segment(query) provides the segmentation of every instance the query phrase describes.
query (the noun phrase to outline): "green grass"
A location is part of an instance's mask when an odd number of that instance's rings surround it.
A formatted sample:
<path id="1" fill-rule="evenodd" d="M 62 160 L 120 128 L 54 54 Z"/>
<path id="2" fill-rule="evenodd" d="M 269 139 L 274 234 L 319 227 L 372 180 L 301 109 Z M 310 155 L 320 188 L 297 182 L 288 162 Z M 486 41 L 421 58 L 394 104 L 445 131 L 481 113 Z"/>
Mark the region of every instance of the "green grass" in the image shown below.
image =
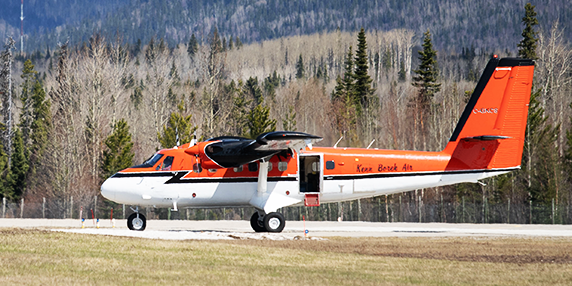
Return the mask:
<path id="1" fill-rule="evenodd" d="M 290 241 L 286 242 L 258 241 L 213 242 L 209 241 L 170 241 L 62 233 L 38 230 L 0 229 L 0 284 L 43 284 L 130 284 L 251 285 L 381 285 L 426 284 L 444 285 L 459 284 L 527 285 L 572 285 L 572 264 L 569 259 L 569 250 L 557 251 L 571 246 L 572 240 L 544 240 L 540 243 L 521 239 L 494 240 L 456 239 L 411 239 L 379 238 L 357 239 L 343 238 L 326 241 Z M 494 251 L 507 246 L 503 256 L 513 253 L 519 257 L 526 254 L 554 258 L 556 262 L 517 260 L 510 262 L 494 259 L 473 259 L 469 257 L 483 257 L 482 252 Z M 439 249 L 453 249 L 460 245 L 456 256 L 439 256 Z M 425 249 L 417 251 L 411 247 Z"/>

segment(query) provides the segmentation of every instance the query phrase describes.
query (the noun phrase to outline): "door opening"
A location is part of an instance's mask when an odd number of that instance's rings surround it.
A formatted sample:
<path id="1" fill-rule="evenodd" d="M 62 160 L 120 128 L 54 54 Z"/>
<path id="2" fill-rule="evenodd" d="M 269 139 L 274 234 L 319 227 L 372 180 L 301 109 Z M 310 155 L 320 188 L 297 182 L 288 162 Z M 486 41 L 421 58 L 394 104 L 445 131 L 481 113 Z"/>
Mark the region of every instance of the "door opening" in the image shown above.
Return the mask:
<path id="1" fill-rule="evenodd" d="M 300 176 L 300 192 L 304 193 L 313 192 L 320 192 L 321 167 L 320 162 L 320 156 L 299 156 L 300 164 L 299 163 L 300 168 L 299 172 Z"/>

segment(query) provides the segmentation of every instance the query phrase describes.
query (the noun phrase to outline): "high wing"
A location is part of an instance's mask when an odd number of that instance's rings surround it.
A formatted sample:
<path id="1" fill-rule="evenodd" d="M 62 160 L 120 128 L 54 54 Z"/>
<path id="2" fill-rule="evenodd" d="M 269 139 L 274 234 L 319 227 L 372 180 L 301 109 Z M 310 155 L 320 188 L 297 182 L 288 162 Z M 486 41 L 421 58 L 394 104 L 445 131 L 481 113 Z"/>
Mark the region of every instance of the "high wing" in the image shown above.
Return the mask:
<path id="1" fill-rule="evenodd" d="M 184 151 L 188 154 L 201 157 L 204 167 L 225 168 L 237 167 L 259 160 L 268 159 L 274 155 L 283 152 L 287 152 L 292 149 L 295 152 L 307 146 L 311 147 L 313 143 L 320 141 L 322 137 L 300 132 L 282 131 L 263 133 L 254 140 L 240 137 L 231 137 L 227 136 L 212 138 L 206 141 L 190 147 Z M 211 160 L 215 165 L 208 164 Z"/>

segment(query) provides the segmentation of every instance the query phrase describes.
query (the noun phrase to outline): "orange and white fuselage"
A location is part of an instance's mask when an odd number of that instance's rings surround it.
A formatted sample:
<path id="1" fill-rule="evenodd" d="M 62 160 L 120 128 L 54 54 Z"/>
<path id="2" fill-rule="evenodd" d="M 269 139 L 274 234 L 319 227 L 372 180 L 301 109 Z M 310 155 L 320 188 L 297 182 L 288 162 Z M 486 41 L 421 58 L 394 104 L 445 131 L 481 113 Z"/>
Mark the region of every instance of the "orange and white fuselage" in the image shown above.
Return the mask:
<path id="1" fill-rule="evenodd" d="M 534 67 L 534 61 L 514 58 L 502 59 L 493 58 L 488 64 L 449 142 L 443 151 L 435 152 L 366 149 L 358 148 L 311 147 L 320 137 L 302 133 L 277 132 L 263 135 L 255 140 L 232 137 L 223 137 L 196 144 L 188 144 L 160 151 L 144 165 L 125 169 L 105 181 L 101 188 L 103 196 L 113 201 L 124 204 L 179 208 L 230 207 L 256 207 L 262 215 L 276 212 L 279 208 L 306 204 L 311 197 L 312 202 L 337 202 L 467 182 L 475 183 L 482 179 L 510 172 L 520 168 Z"/>

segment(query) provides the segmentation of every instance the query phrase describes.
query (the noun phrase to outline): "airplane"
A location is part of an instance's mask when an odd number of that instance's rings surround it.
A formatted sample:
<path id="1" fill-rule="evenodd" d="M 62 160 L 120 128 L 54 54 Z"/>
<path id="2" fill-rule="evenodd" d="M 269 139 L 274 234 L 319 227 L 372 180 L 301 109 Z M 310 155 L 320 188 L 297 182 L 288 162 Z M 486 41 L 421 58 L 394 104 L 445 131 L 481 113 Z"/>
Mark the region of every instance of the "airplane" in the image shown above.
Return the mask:
<path id="1" fill-rule="evenodd" d="M 139 205 L 173 209 L 188 208 L 253 207 L 256 210 L 249 221 L 254 232 L 281 232 L 285 226 L 285 219 L 278 209 L 290 206 L 317 206 L 321 203 L 338 202 L 461 183 L 477 183 L 482 179 L 507 173 L 520 168 L 534 68 L 534 60 L 517 58 L 499 58 L 495 55 L 490 59 L 445 148 L 439 152 L 367 149 L 363 148 L 317 147 L 313 146 L 321 137 L 300 132 L 280 131 L 265 133 L 254 139 L 227 136 L 212 138 L 202 142 L 193 141 L 180 146 L 159 151 L 142 164 L 119 171 L 102 184 L 101 193 L 105 198 L 118 203 L 137 206 L 129 217 L 127 223 L 129 229 L 139 231 L 146 229 L 146 218 L 139 210 Z"/>

